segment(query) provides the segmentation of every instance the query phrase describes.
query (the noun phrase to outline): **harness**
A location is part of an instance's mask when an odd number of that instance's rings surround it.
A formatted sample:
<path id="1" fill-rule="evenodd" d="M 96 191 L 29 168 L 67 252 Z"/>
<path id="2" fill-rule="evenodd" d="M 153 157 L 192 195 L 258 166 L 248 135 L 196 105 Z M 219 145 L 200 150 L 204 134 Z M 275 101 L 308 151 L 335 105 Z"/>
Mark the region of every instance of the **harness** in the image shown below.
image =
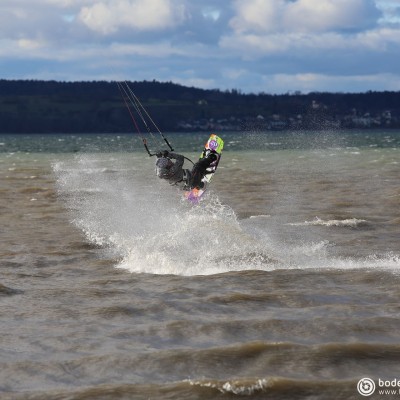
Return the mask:
<path id="1" fill-rule="evenodd" d="M 183 169 L 183 175 L 181 179 L 175 182 L 169 184 L 173 186 L 176 185 L 177 185 L 182 182 L 185 182 L 184 187 L 188 187 L 190 182 L 191 176 L 191 174 L 189 170 L 187 169 Z"/>

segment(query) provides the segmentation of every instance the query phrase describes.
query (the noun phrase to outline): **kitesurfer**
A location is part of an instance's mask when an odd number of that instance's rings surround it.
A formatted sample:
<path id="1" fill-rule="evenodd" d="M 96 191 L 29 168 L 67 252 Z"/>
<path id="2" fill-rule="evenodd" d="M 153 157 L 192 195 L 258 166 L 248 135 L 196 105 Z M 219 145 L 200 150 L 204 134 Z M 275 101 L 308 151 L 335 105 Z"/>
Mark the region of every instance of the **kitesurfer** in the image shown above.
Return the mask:
<path id="1" fill-rule="evenodd" d="M 161 152 L 156 153 L 157 158 L 155 166 L 156 168 L 156 175 L 160 178 L 167 180 L 172 184 L 177 184 L 183 182 L 188 181 L 186 176 L 189 171 L 183 169 L 184 160 L 184 156 L 182 155 L 165 150 Z M 171 160 L 174 158 L 175 162 Z"/>
<path id="2" fill-rule="evenodd" d="M 166 179 L 172 184 L 183 184 L 184 188 L 201 188 L 205 185 L 202 181 L 203 177 L 207 174 L 207 169 L 213 162 L 217 160 L 217 156 L 214 151 L 208 150 L 204 157 L 200 159 L 197 163 L 195 163 L 191 171 L 183 168 L 185 156 L 176 153 L 165 151 L 156 153 L 157 158 L 156 163 L 156 173 L 159 178 Z M 176 162 L 172 161 L 173 158 Z"/>

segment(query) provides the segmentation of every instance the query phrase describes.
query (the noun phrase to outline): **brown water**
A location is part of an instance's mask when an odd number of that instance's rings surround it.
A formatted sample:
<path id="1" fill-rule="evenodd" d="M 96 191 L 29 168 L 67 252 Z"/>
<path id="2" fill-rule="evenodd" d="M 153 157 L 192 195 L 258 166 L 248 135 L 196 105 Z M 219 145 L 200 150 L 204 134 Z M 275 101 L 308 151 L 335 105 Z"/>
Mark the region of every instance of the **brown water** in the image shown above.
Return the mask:
<path id="1" fill-rule="evenodd" d="M 367 145 L 288 148 L 253 150 L 227 146 L 207 197 L 199 207 L 191 207 L 174 188 L 166 186 L 153 175 L 153 160 L 138 152 L 19 152 L 14 150 L 19 138 L 5 136 L 0 139 L 4 150 L 0 155 L 0 271 L 0 399 L 361 399 L 356 383 L 367 376 L 375 381 L 377 388 L 371 398 L 400 398 L 400 394 L 379 394 L 379 380 L 400 379 L 400 152 L 397 142 L 384 146 Z M 30 146 L 42 146 L 43 138 L 30 138 Z M 92 142 L 94 147 L 103 138 L 91 137 Z"/>

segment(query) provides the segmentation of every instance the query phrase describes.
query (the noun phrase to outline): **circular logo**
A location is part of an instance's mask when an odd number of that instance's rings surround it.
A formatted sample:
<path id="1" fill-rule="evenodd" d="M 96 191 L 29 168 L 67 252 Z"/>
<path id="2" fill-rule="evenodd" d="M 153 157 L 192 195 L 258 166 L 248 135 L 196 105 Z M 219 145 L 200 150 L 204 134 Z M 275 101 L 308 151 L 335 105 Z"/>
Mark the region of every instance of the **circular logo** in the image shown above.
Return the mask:
<path id="1" fill-rule="evenodd" d="M 375 384 L 373 380 L 369 378 L 363 378 L 358 382 L 357 386 L 358 392 L 363 396 L 369 396 L 373 394 L 375 390 Z"/>
<path id="2" fill-rule="evenodd" d="M 217 141 L 213 140 L 212 139 L 209 143 L 209 148 L 213 150 L 215 150 L 218 146 L 218 145 Z"/>

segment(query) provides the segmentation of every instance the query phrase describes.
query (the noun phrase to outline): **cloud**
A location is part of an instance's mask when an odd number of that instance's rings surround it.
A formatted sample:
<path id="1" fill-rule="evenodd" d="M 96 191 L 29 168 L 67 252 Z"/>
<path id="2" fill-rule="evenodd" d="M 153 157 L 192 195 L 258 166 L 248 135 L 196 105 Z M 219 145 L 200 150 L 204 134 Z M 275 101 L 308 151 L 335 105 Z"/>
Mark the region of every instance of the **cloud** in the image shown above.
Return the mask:
<path id="1" fill-rule="evenodd" d="M 379 22 L 382 24 L 393 25 L 400 25 L 400 0 L 377 0 L 377 6 L 381 11 L 383 15 Z"/>
<path id="2" fill-rule="evenodd" d="M 44 46 L 44 43 L 42 43 L 36 40 L 24 39 L 19 39 L 17 42 L 19 47 L 26 50 L 34 50 L 40 48 Z"/>
<path id="3" fill-rule="evenodd" d="M 49 43 L 56 42 L 58 43 L 70 40 L 74 37 L 73 31 L 70 30 L 69 24 L 63 17 L 67 13 L 57 7 L 51 7 L 45 2 L 48 0 L 37 0 L 35 3 L 22 0 L 15 2 L 8 0 L 2 0 L 0 4 L 0 37 L 4 40 L 18 40 L 37 41 Z"/>
<path id="4" fill-rule="evenodd" d="M 297 63 L 301 58 L 305 61 L 310 57 L 323 65 L 325 57 L 334 55 L 338 61 L 348 57 L 354 57 L 359 54 L 368 52 L 372 55 L 379 55 L 385 52 L 390 52 L 394 55 L 400 45 L 399 38 L 400 30 L 394 27 L 386 27 L 378 22 L 383 15 L 378 9 L 373 1 L 366 0 L 248 0 L 235 0 L 234 7 L 236 14 L 230 21 L 231 31 L 221 36 L 219 43 L 221 48 L 239 56 L 244 60 L 252 61 L 275 57 L 293 58 Z"/>
<path id="5" fill-rule="evenodd" d="M 236 61 L 236 68 L 246 71 L 237 76 L 231 75 L 237 87 L 255 85 L 249 84 L 258 78 L 258 87 L 266 87 L 265 91 L 278 92 L 297 89 L 302 91 L 323 90 L 361 91 L 362 87 L 376 89 L 380 87 L 387 89 L 399 87 L 398 71 L 399 67 L 400 35 L 400 28 L 389 23 L 385 16 L 394 13 L 393 0 L 390 6 L 367 0 L 237 0 L 232 4 L 235 14 L 229 21 L 230 31 L 221 35 L 219 45 L 223 54 L 231 59 L 239 58 L 241 62 Z"/>
<path id="6" fill-rule="evenodd" d="M 342 31 L 357 31 L 376 26 L 377 20 L 381 15 L 374 2 L 369 0 L 299 0 L 292 3 L 288 3 L 286 13 L 284 16 L 284 22 L 286 27 L 290 27 L 297 31 L 311 32 Z"/>
<path id="7" fill-rule="evenodd" d="M 353 35 L 345 35 L 335 32 L 328 32 L 319 34 L 287 33 L 279 33 L 258 35 L 252 34 L 242 34 L 231 36 L 225 36 L 221 37 L 220 44 L 221 48 L 229 49 L 238 54 L 241 54 L 243 58 L 251 60 L 263 58 L 267 56 L 284 54 L 293 55 L 308 55 L 312 53 L 319 54 L 322 52 L 336 52 L 348 55 L 349 51 L 359 52 L 364 51 L 371 51 L 378 55 L 388 50 L 393 46 L 400 46 L 400 30 L 388 28 L 378 28 L 374 30 L 357 33 Z"/>
<path id="8" fill-rule="evenodd" d="M 230 25 L 236 33 L 255 32 L 323 32 L 335 30 L 359 30 L 374 25 L 380 16 L 380 12 L 372 0 L 296 0 L 292 1 L 284 0 L 235 0 L 234 5 L 236 16 L 231 20 Z"/>
<path id="9" fill-rule="evenodd" d="M 0 59 L 3 78 L 29 78 L 75 80 L 90 79 L 158 79 L 209 88 L 240 89 L 245 92 L 285 92 L 289 90 L 334 90 L 353 91 L 398 88 L 400 65 L 400 0 L 111 0 L 0 0 Z"/>
<path id="10" fill-rule="evenodd" d="M 230 25 L 236 33 L 253 32 L 272 32 L 280 29 L 285 6 L 285 0 L 236 0 L 234 3 L 234 7 L 236 11 L 236 16 L 230 21 Z"/>
<path id="11" fill-rule="evenodd" d="M 262 80 L 265 85 L 269 87 L 272 92 L 288 92 L 296 90 L 306 93 L 314 91 L 349 92 L 348 88 L 352 86 L 354 92 L 363 92 L 367 86 L 370 90 L 400 90 L 400 79 L 398 75 L 385 73 L 369 75 L 353 75 L 345 76 L 339 75 L 317 74 L 308 73 L 304 74 L 276 74 L 268 76 L 263 76 Z"/>
<path id="12" fill-rule="evenodd" d="M 145 30 L 161 30 L 174 27 L 182 23 L 185 18 L 185 10 L 182 1 L 162 0 L 109 0 L 96 3 L 94 5 L 82 8 L 79 14 L 79 19 L 90 29 L 105 35 L 114 33 L 123 28 L 127 28 L 140 31 Z"/>
<path id="13" fill-rule="evenodd" d="M 82 3 L 83 4 L 87 5 L 97 3 L 95 2 L 99 0 L 35 0 L 36 5 L 39 3 L 50 5 L 58 6 L 64 8 L 75 6 L 82 6 Z"/>

